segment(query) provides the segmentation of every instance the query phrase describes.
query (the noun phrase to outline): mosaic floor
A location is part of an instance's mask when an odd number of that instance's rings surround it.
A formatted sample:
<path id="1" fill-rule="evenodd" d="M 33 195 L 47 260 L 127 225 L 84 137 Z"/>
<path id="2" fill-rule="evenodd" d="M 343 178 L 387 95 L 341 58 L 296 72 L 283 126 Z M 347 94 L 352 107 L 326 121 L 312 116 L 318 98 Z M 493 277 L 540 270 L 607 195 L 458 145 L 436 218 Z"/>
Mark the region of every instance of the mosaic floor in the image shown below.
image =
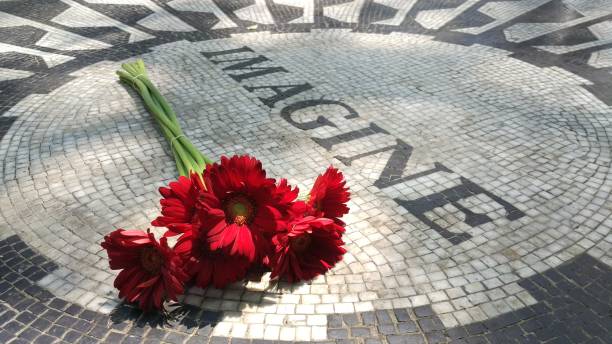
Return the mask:
<path id="1" fill-rule="evenodd" d="M 340 343 L 612 343 L 612 0 L 0 0 L 0 317 L 0 343 L 132 343 L 136 342 L 209 343 L 335 342 Z M 119 301 L 105 254 L 99 245 L 104 235 L 116 228 L 146 228 L 159 211 L 157 189 L 178 175 L 166 143 L 134 92 L 118 82 L 114 71 L 137 56 L 144 59 L 154 80 L 179 114 L 187 135 L 208 155 L 246 153 L 258 156 L 271 176 L 291 176 L 290 182 L 308 190 L 312 179 L 331 163 L 345 172 L 352 194 L 345 238 L 348 254 L 329 274 L 307 283 L 270 285 L 269 274 L 256 274 L 223 290 L 190 288 L 168 317 L 143 313 Z"/>

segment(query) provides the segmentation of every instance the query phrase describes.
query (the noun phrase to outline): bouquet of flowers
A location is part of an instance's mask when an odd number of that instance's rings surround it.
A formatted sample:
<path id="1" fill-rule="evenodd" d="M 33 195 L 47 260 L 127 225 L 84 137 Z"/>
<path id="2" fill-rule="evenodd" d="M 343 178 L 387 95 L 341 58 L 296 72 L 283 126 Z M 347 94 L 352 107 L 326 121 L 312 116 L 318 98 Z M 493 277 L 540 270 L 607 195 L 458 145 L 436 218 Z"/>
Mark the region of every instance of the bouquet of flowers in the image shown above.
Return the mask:
<path id="1" fill-rule="evenodd" d="M 101 245 L 107 251 L 111 270 L 121 270 L 113 284 L 120 291 L 119 297 L 130 303 L 137 303 L 142 310 L 162 309 L 165 300 L 175 300 L 183 292 L 185 283 L 193 281 L 196 286 L 221 288 L 244 278 L 249 268 L 255 265 L 264 266 L 271 270 L 271 278 L 294 282 L 311 279 L 326 272 L 342 259 L 344 252 L 342 237 L 345 230 L 341 217 L 349 212 L 347 204 L 350 195 L 342 173 L 331 166 L 316 179 L 310 192 L 304 199 L 298 199 L 299 189 L 289 185 L 286 179 L 276 180 L 267 176 L 260 161 L 248 155 L 227 157 L 222 155 L 219 162 L 214 162 L 199 151 L 184 134 L 178 122 L 176 114 L 147 76 L 143 60 L 124 64 L 118 74 L 121 80 L 134 88 L 142 98 L 148 111 L 152 114 L 169 144 L 180 176 L 166 187 L 161 187 L 161 215 L 151 222 L 152 226 L 165 228 L 166 232 L 159 240 L 149 231 L 118 229 L 105 236 Z M 168 245 L 168 237 L 178 236 L 173 248 Z"/>

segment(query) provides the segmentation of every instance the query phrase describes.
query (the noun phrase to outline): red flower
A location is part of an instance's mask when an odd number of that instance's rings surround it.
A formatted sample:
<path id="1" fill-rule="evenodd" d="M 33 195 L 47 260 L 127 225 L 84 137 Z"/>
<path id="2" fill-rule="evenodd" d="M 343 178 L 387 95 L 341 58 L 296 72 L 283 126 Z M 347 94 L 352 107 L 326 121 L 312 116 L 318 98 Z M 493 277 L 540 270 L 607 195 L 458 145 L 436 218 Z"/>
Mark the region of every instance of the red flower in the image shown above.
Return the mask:
<path id="1" fill-rule="evenodd" d="M 191 178 L 180 176 L 178 181 L 169 183 L 169 187 L 160 187 L 159 191 L 163 197 L 160 201 L 162 208 L 162 215 L 150 223 L 157 227 L 166 227 L 169 229 L 163 236 L 172 236 L 189 231 L 195 226 L 197 226 L 199 217 L 196 214 L 196 204 L 200 193 L 204 188 L 200 176 L 192 173 Z"/>
<path id="2" fill-rule="evenodd" d="M 119 229 L 106 236 L 101 246 L 107 250 L 111 270 L 123 269 L 114 281 L 114 285 L 120 292 L 118 296 L 131 303 L 138 302 L 140 308 L 147 311 L 152 308 L 161 309 L 163 301 L 167 299 L 176 300 L 177 294 L 183 293 L 183 282 L 187 277 L 180 267 L 180 259 L 168 246 L 166 238 L 161 238 L 159 243 L 152 233 L 148 233 L 138 230 L 127 230 Z"/>
<path id="3" fill-rule="evenodd" d="M 279 206 L 283 208 L 283 210 L 288 208 L 288 207 L 292 206 L 292 202 L 297 198 L 299 194 L 299 190 L 297 187 L 291 188 L 286 179 L 281 179 L 278 184 L 275 190 L 275 196 Z"/>
<path id="4" fill-rule="evenodd" d="M 313 186 L 309 196 L 308 203 L 315 211 L 316 216 L 334 219 L 338 224 L 343 225 L 339 218 L 348 213 L 350 208 L 345 204 L 349 201 L 350 196 L 343 174 L 337 169 L 330 166 L 323 175 L 318 176 Z"/>
<path id="5" fill-rule="evenodd" d="M 272 272 L 270 278 L 282 277 L 291 282 L 311 279 L 326 272 L 339 262 L 346 251 L 343 247 L 344 243 L 341 238 L 344 228 L 340 226 L 330 219 L 308 216 L 299 218 L 289 223 L 286 231 L 277 233 L 272 240 L 275 249 L 271 259 Z"/>
<path id="6" fill-rule="evenodd" d="M 283 220 L 284 214 L 297 194 L 297 190 L 291 191 L 284 181 L 278 187 L 273 179 L 267 178 L 260 161 L 250 156 L 234 156 L 230 158 L 222 157 L 220 163 L 208 166 L 203 175 L 206 190 L 201 193 L 199 203 L 201 210 L 202 231 L 206 236 L 211 250 L 223 249 L 225 254 L 231 256 L 239 255 L 247 258 L 251 262 L 266 255 L 268 244 L 266 238 L 283 226 Z"/>
<path id="7" fill-rule="evenodd" d="M 221 289 L 234 282 L 243 279 L 247 272 L 250 263 L 245 257 L 239 256 L 230 256 L 226 254 L 221 250 L 212 251 L 208 249 L 208 244 L 205 238 L 201 238 L 196 228 L 194 230 L 183 234 L 178 240 L 175 246 L 175 251 L 184 258 L 184 270 L 193 278 L 196 285 L 201 288 L 206 288 L 211 284 L 216 288 Z"/>

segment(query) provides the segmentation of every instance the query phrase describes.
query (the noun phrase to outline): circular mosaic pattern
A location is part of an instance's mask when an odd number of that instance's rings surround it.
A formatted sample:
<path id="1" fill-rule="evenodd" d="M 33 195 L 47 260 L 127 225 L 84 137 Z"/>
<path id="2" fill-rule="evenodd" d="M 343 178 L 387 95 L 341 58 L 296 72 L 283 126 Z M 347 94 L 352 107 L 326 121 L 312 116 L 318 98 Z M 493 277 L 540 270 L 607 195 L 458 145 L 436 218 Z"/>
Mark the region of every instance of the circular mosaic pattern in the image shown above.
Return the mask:
<path id="1" fill-rule="evenodd" d="M 183 301 L 207 309 L 226 311 L 228 327 L 264 315 L 285 327 L 314 325 L 313 340 L 327 322 L 324 314 L 345 313 L 430 305 L 447 327 L 479 321 L 535 303 L 533 297 L 515 282 L 557 266 L 586 251 L 609 261 L 610 256 L 596 246 L 610 231 L 600 224 L 609 218 L 610 156 L 607 128 L 611 127 L 612 110 L 580 86 L 584 80 L 557 68 L 540 68 L 512 58 L 504 51 L 477 45 L 469 47 L 433 41 L 429 36 L 406 34 L 378 35 L 335 30 L 301 34 L 252 33 L 202 42 L 181 41 L 160 46 L 144 56 L 152 77 L 180 115 L 188 135 L 208 155 L 249 153 L 261 158 L 270 176 L 287 176 L 304 191 L 329 162 L 345 171 L 353 194 L 346 238 L 348 252 L 343 262 L 328 274 L 308 284 L 269 286 L 265 274 L 223 290 L 191 288 Z M 146 228 L 158 212 L 156 189 L 177 175 L 161 135 L 133 92 L 118 83 L 114 74 L 120 63 L 100 62 L 71 74 L 74 79 L 47 95 L 32 95 L 8 111 L 18 118 L 5 138 L 8 147 L 2 151 L 5 183 L 3 214 L 18 235 L 62 267 L 41 281 L 53 294 L 94 310 L 110 312 L 117 303 L 105 255 L 98 247 L 103 235 L 116 228 Z M 270 104 L 269 98 L 306 83 L 300 92 Z M 270 85 L 294 85 L 276 90 Z"/>
<path id="2" fill-rule="evenodd" d="M 54 0 L 47 3 L 0 1 L 0 158 L 0 342 L 204 342 L 242 343 L 244 338 L 292 341 L 334 340 L 358 343 L 537 342 L 558 341 L 600 343 L 612 341 L 609 317 L 612 308 L 611 126 L 612 13 L 610 0 L 429 1 L 363 0 L 132 0 Z M 352 194 L 345 238 L 348 254 L 330 273 L 305 284 L 270 284 L 268 273 L 253 271 L 248 278 L 223 290 L 190 288 L 182 299 L 185 317 L 167 327 L 119 302 L 106 256 L 99 246 L 103 236 L 116 228 L 147 228 L 159 212 L 157 188 L 175 180 L 177 173 L 166 143 L 136 94 L 118 82 L 115 72 L 123 61 L 144 58 L 151 77 L 178 112 L 188 136 L 210 157 L 249 153 L 261 159 L 270 177 L 286 176 L 304 192 L 330 163 L 345 172 Z"/>

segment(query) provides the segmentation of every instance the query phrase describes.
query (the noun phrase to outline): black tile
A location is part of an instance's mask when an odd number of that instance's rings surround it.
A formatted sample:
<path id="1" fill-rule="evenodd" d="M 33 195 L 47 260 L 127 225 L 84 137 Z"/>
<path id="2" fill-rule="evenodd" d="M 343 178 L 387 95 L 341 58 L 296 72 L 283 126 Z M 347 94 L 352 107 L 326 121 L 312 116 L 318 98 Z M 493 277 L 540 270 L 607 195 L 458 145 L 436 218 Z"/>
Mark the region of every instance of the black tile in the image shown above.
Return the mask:
<path id="1" fill-rule="evenodd" d="M 10 340 L 14 338 L 14 334 L 4 330 L 0 330 L 0 343 L 6 343 L 10 341 Z"/>
<path id="2" fill-rule="evenodd" d="M 0 294 L 1 294 L 9 290 L 10 289 L 12 289 L 12 285 L 9 283 L 5 281 L 0 280 Z M 1 274 L 1 270 L 0 272 Z"/>
<path id="3" fill-rule="evenodd" d="M 445 343 L 447 338 L 443 335 L 442 331 L 433 331 L 435 332 L 430 332 L 425 334 L 426 340 L 427 338 L 427 343 L 432 344 Z"/>
<path id="4" fill-rule="evenodd" d="M 43 318 L 37 318 L 31 325 L 31 327 L 35 328 L 41 331 L 44 331 L 51 327 L 51 322 Z"/>
<path id="5" fill-rule="evenodd" d="M 547 344 L 575 344 L 565 336 L 559 336 L 550 341 L 547 342 Z"/>
<path id="6" fill-rule="evenodd" d="M 376 324 L 376 316 L 374 312 L 365 312 L 361 314 L 362 323 L 367 326 L 370 325 L 370 326 Z"/>
<path id="7" fill-rule="evenodd" d="M 84 310 L 83 307 L 79 306 L 75 304 L 72 304 L 64 310 L 64 312 L 73 316 L 77 316 L 79 314 Z"/>
<path id="8" fill-rule="evenodd" d="M 380 334 L 385 335 L 397 334 L 397 331 L 394 325 L 392 324 L 382 324 L 377 326 L 377 329 Z"/>
<path id="9" fill-rule="evenodd" d="M 122 342 L 124 344 L 135 344 L 140 343 L 143 339 L 142 337 L 129 334 L 126 336 L 125 336 Z"/>
<path id="10" fill-rule="evenodd" d="M 343 314 L 342 317 L 344 323 L 349 327 L 358 325 L 360 322 L 358 317 L 357 314 Z"/>
<path id="11" fill-rule="evenodd" d="M 68 331 L 67 331 L 63 339 L 68 342 L 70 343 L 74 343 L 75 342 L 80 338 L 82 334 L 72 330 Z"/>
<path id="12" fill-rule="evenodd" d="M 112 321 L 110 324 L 110 328 L 119 331 L 123 331 L 127 329 L 130 325 L 128 321 L 116 322 Z"/>
<path id="13" fill-rule="evenodd" d="M 105 342 L 110 344 L 111 343 L 121 343 L 125 336 L 124 334 L 118 332 L 112 331 L 110 332 L 109 332 L 105 339 Z"/>
<path id="14" fill-rule="evenodd" d="M 447 330 L 447 334 L 449 338 L 456 339 L 463 338 L 468 336 L 468 334 L 467 330 L 463 327 L 455 327 L 457 328 L 452 328 Z"/>
<path id="15" fill-rule="evenodd" d="M 343 327 L 343 325 L 342 316 L 338 314 L 327 315 L 328 324 L 328 328 L 339 328 Z"/>
<path id="16" fill-rule="evenodd" d="M 54 309 L 47 309 L 42 315 L 41 317 L 49 321 L 54 322 L 59 319 L 62 315 L 62 313 L 61 312 Z"/>
<path id="17" fill-rule="evenodd" d="M 413 333 L 418 331 L 418 328 L 415 322 L 411 321 L 407 321 L 405 322 L 397 323 L 398 333 Z"/>
<path id="18" fill-rule="evenodd" d="M 425 340 L 423 336 L 422 335 L 414 334 L 408 334 L 404 335 L 391 335 L 386 337 L 388 343 L 391 344 L 425 344 Z"/>
<path id="19" fill-rule="evenodd" d="M 418 319 L 418 324 L 421 329 L 425 332 L 430 332 L 437 331 L 445 329 L 444 328 L 443 324 L 438 319 L 434 318 L 420 318 L 422 319 Z"/>
<path id="20" fill-rule="evenodd" d="M 398 322 L 411 321 L 409 312 L 405 309 L 396 309 L 394 310 L 395 318 L 396 318 Z"/>
<path id="21" fill-rule="evenodd" d="M 34 314 L 38 314 L 36 315 L 39 316 L 44 313 L 47 309 L 47 307 L 43 304 L 39 302 L 36 302 L 34 303 L 28 307 L 28 310 Z"/>
<path id="22" fill-rule="evenodd" d="M 333 342 L 336 344 L 358 344 L 359 339 L 338 339 Z"/>
<path id="23" fill-rule="evenodd" d="M 509 312 L 511 313 L 504 314 L 489 320 L 485 322 L 485 326 L 489 329 L 494 331 L 495 330 L 508 326 L 517 322 L 518 322 L 518 320 L 513 312 Z"/>
<path id="24" fill-rule="evenodd" d="M 328 329 L 327 334 L 328 332 L 328 337 L 331 339 L 339 339 L 348 338 L 348 330 L 346 329 Z"/>
<path id="25" fill-rule="evenodd" d="M 470 335 L 475 335 L 483 333 L 488 330 L 487 329 L 482 323 L 473 323 L 466 326 L 465 327 L 465 328 Z"/>
<path id="26" fill-rule="evenodd" d="M 370 328 L 364 327 L 352 327 L 350 333 L 351 331 L 351 337 L 369 337 L 371 334 Z"/>
<path id="27" fill-rule="evenodd" d="M 94 321 L 94 319 L 96 319 L 99 314 L 90 310 L 85 310 L 81 312 L 78 317 L 81 319 L 88 321 Z M 104 318 L 106 318 L 105 316 Z"/>
<path id="28" fill-rule="evenodd" d="M 61 299 L 55 298 L 48 303 L 48 306 L 57 310 L 58 310 L 62 311 L 68 307 L 70 305 L 65 301 Z"/>
<path id="29" fill-rule="evenodd" d="M 34 341 L 35 344 L 51 344 L 55 342 L 58 339 L 51 336 L 43 334 Z"/>
<path id="30" fill-rule="evenodd" d="M 28 298 L 23 300 L 18 304 L 13 307 L 13 308 L 21 312 L 26 311 L 24 310 L 29 309 L 30 306 L 37 303 L 34 299 Z"/>
<path id="31" fill-rule="evenodd" d="M 65 327 L 58 325 L 52 325 L 47 331 L 46 333 L 52 336 L 57 337 L 62 337 L 65 332 L 66 334 L 67 329 Z"/>
<path id="32" fill-rule="evenodd" d="M 21 278 L 13 282 L 13 286 L 18 290 L 24 290 L 33 285 L 31 281 L 25 278 Z"/>
<path id="33" fill-rule="evenodd" d="M 22 330 L 25 326 L 19 322 L 18 322 L 14 320 L 2 325 L 2 327 L 3 329 L 11 333 L 17 333 Z"/>
<path id="34" fill-rule="evenodd" d="M 366 344 L 384 344 L 384 343 L 381 339 L 377 338 L 366 338 L 364 342 Z"/>
<path id="35" fill-rule="evenodd" d="M 467 343 L 472 344 L 497 344 L 495 343 L 490 343 L 484 336 L 480 335 L 477 336 L 469 337 L 465 339 Z"/>
<path id="36" fill-rule="evenodd" d="M 379 310 L 375 312 L 377 320 L 379 324 L 393 324 L 393 321 L 388 312 L 384 310 Z"/>
<path id="37" fill-rule="evenodd" d="M 7 323 L 10 319 L 12 319 L 18 314 L 11 310 L 8 310 L 1 314 L 0 315 L 0 326 L 3 324 Z"/>
<path id="38" fill-rule="evenodd" d="M 63 315 L 59 316 L 56 323 L 65 327 L 71 327 L 76 323 L 78 319 L 68 315 Z"/>
<path id="39" fill-rule="evenodd" d="M 147 324 L 135 324 L 131 327 L 130 328 L 129 333 L 130 335 L 134 335 L 139 337 L 143 337 L 150 328 Z"/>
<path id="40" fill-rule="evenodd" d="M 82 333 L 86 333 L 90 331 L 90 330 L 94 325 L 91 323 L 84 320 L 78 319 L 75 321 L 70 326 L 72 329 Z"/>
<path id="41" fill-rule="evenodd" d="M 35 320 L 36 320 L 36 316 L 32 313 L 28 311 L 23 311 L 25 312 L 22 312 L 15 318 L 22 323 L 27 324 L 29 324 Z"/>
<path id="42" fill-rule="evenodd" d="M 89 331 L 88 335 L 95 338 L 101 339 L 105 337 L 109 330 L 108 328 L 101 326 L 95 326 Z"/>
<path id="43" fill-rule="evenodd" d="M 94 344 L 98 343 L 98 340 L 95 338 L 85 335 L 81 337 L 80 337 L 77 343 L 82 344 Z"/>
<path id="44" fill-rule="evenodd" d="M 32 341 L 41 334 L 41 332 L 35 329 L 31 328 L 27 327 L 29 328 L 25 328 L 18 336 L 20 338 L 30 341 Z"/>
<path id="45" fill-rule="evenodd" d="M 166 331 L 163 330 L 158 328 L 151 328 L 147 333 L 145 337 L 145 338 L 149 338 L 159 340 L 164 339 L 162 338 L 166 335 Z"/>
<path id="46" fill-rule="evenodd" d="M 17 305 L 23 301 L 26 297 L 22 294 L 14 289 L 12 289 L 0 295 L 0 299 L 5 301 L 7 303 L 13 307 Z"/>
<path id="47" fill-rule="evenodd" d="M 432 306 L 418 306 L 420 307 L 415 307 L 413 310 L 415 314 L 418 318 L 429 317 L 434 316 L 434 313 L 432 308 L 430 307 Z"/>

